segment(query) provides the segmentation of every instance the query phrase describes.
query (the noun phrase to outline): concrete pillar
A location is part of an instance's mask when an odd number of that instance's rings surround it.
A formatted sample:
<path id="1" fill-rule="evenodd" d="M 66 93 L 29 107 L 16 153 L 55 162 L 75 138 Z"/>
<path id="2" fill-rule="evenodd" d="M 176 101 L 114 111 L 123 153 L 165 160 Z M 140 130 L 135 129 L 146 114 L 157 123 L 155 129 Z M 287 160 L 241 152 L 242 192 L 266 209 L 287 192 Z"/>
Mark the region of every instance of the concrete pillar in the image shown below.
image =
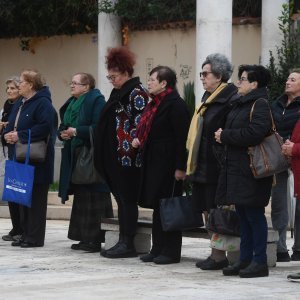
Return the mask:
<path id="1" fill-rule="evenodd" d="M 107 48 L 112 47 L 120 46 L 122 42 L 122 36 L 120 18 L 112 14 L 100 13 L 98 16 L 98 85 L 97 85 L 100 90 L 104 95 L 106 100 L 107 100 L 112 88 L 111 84 L 108 81 L 105 76 L 107 74 L 105 62 L 105 57 L 107 50 Z M 101 4 L 102 0 L 99 0 L 99 4 Z"/>
<path id="2" fill-rule="evenodd" d="M 232 0 L 213 1 L 211 0 L 198 0 L 197 3 L 196 32 L 196 69 L 195 88 L 196 102 L 199 103 L 204 92 L 199 76 L 199 72 L 201 71 L 201 66 L 207 55 L 218 52 L 224 54 L 231 60 L 232 50 Z"/>
<path id="3" fill-rule="evenodd" d="M 282 9 L 282 5 L 289 2 L 286 0 L 262 0 L 262 10 L 261 33 L 261 65 L 269 65 L 269 57 L 270 57 L 269 53 L 270 49 L 276 59 L 276 46 L 280 46 L 283 37 L 279 29 L 278 23 L 279 23 L 278 17 L 281 15 Z"/>

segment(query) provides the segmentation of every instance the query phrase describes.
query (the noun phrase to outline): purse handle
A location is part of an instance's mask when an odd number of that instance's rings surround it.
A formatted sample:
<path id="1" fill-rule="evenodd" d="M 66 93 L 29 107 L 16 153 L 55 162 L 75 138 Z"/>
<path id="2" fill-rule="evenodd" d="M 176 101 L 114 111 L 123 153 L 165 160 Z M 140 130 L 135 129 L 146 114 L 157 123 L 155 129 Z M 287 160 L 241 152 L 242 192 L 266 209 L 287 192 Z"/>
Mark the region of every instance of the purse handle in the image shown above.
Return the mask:
<path id="1" fill-rule="evenodd" d="M 273 116 L 268 102 L 266 99 L 260 98 L 261 99 L 257 99 L 253 104 L 251 108 L 250 115 L 250 123 L 252 120 L 252 116 L 256 102 L 260 100 L 261 100 L 265 101 L 268 105 L 271 119 L 272 125 L 272 131 L 275 132 L 276 132 L 276 128 Z"/>

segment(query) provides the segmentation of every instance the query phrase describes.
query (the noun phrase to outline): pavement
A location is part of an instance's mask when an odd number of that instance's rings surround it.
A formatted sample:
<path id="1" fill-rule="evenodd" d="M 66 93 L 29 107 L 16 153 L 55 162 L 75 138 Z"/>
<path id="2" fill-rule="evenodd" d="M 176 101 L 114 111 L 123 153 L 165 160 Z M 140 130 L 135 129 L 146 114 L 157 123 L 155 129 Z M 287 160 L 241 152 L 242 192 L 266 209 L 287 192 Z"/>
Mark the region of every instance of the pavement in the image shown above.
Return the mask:
<path id="1" fill-rule="evenodd" d="M 88 253 L 69 249 L 72 241 L 67 240 L 68 220 L 47 220 L 45 247 L 26 249 L 11 246 L 10 242 L 0 241 L 0 300 L 19 299 L 25 300 L 30 299 L 82 300 L 99 299 L 186 299 L 256 299 L 283 299 L 287 300 L 300 299 L 300 283 L 289 282 L 286 278 L 289 273 L 300 272 L 300 262 L 280 263 L 274 268 L 270 268 L 270 276 L 262 278 L 244 279 L 237 277 L 224 277 L 220 271 L 203 271 L 195 267 L 195 263 L 198 259 L 207 257 L 210 251 L 209 246 L 209 241 L 204 239 L 183 238 L 182 260 L 179 264 L 175 264 L 162 266 L 151 263 L 142 263 L 138 258 L 120 259 L 109 259 L 101 257 L 98 253 Z M 11 227 L 10 219 L 0 218 L 0 235 L 7 234 Z M 293 242 L 289 236 L 287 243 L 290 250 Z"/>

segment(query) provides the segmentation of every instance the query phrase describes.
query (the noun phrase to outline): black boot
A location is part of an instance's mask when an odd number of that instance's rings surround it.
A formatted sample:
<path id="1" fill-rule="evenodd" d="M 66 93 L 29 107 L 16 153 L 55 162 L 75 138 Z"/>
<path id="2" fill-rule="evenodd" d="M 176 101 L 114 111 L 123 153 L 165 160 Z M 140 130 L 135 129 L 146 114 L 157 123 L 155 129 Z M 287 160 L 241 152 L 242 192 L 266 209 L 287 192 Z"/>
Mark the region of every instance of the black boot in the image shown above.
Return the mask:
<path id="1" fill-rule="evenodd" d="M 233 264 L 227 267 L 223 268 L 223 275 L 228 276 L 230 276 L 239 275 L 239 271 L 243 269 L 244 269 L 249 266 L 250 262 L 249 262 L 238 261 Z"/>
<path id="2" fill-rule="evenodd" d="M 253 261 L 252 261 L 250 265 L 247 268 L 240 270 L 239 275 L 242 278 L 248 278 L 261 277 L 265 277 L 269 275 L 268 265 L 266 263 L 264 264 L 259 264 Z"/>
<path id="3" fill-rule="evenodd" d="M 124 237 L 123 241 L 122 241 L 114 247 L 106 251 L 105 257 L 110 258 L 123 258 L 136 257 L 137 255 L 134 245 L 133 241 L 134 237 L 128 236 L 124 236 Z"/>

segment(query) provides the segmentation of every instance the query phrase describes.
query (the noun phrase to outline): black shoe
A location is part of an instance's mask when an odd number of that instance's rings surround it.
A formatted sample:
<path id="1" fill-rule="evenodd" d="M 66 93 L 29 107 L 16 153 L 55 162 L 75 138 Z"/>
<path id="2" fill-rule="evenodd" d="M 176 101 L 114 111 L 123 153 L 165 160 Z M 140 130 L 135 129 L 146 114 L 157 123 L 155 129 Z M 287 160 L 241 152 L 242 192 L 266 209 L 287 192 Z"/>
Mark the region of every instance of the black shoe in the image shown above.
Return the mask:
<path id="1" fill-rule="evenodd" d="M 2 239 L 5 241 L 14 241 L 13 236 L 9 234 L 2 236 Z"/>
<path id="2" fill-rule="evenodd" d="M 72 244 L 71 247 L 71 249 L 76 250 L 82 250 L 81 247 L 83 243 L 84 245 L 84 242 L 80 241 L 80 242 L 76 244 Z"/>
<path id="3" fill-rule="evenodd" d="M 287 279 L 291 281 L 300 282 L 300 273 L 293 273 L 295 274 L 291 274 L 287 276 Z"/>
<path id="4" fill-rule="evenodd" d="M 42 247 L 45 245 L 41 244 L 40 244 L 28 242 L 23 241 L 25 242 L 21 242 L 20 245 L 21 248 L 31 248 L 38 247 Z"/>
<path id="5" fill-rule="evenodd" d="M 288 252 L 277 252 L 277 262 L 290 262 L 291 259 Z"/>
<path id="6" fill-rule="evenodd" d="M 154 263 L 157 264 L 163 265 L 168 264 L 179 263 L 180 261 L 180 257 L 179 259 L 175 259 L 164 255 L 160 255 L 156 257 L 153 260 Z"/>
<path id="7" fill-rule="evenodd" d="M 113 247 L 110 249 L 100 254 L 107 258 L 124 258 L 137 257 L 137 255 L 136 251 L 134 247 L 129 247 L 126 243 L 122 242 L 123 243 L 119 243 L 115 248 Z M 115 249 L 112 249 L 113 248 Z"/>
<path id="8" fill-rule="evenodd" d="M 200 260 L 196 262 L 195 266 L 199 268 L 202 266 L 200 265 L 207 263 L 210 259 L 211 261 L 211 257 L 210 256 L 204 260 Z"/>
<path id="9" fill-rule="evenodd" d="M 82 243 L 80 246 L 80 250 L 82 250 L 86 251 L 90 253 L 100 252 L 101 250 L 101 243 L 98 243 L 90 242 L 88 243 Z"/>
<path id="10" fill-rule="evenodd" d="M 203 270 L 221 270 L 226 267 L 227 267 L 229 263 L 226 257 L 224 260 L 218 262 L 213 259 L 210 256 L 209 259 L 208 259 L 201 263 L 199 267 Z"/>
<path id="11" fill-rule="evenodd" d="M 300 251 L 293 251 L 293 254 L 291 256 L 291 260 L 294 261 L 300 261 Z"/>
<path id="12" fill-rule="evenodd" d="M 106 257 L 106 252 L 109 251 L 113 250 L 118 247 L 120 243 L 122 243 L 120 239 L 115 245 L 110 248 L 106 250 L 104 249 L 100 251 L 100 256 Z"/>
<path id="13" fill-rule="evenodd" d="M 239 275 L 239 271 L 243 269 L 244 269 L 250 265 L 250 262 L 244 262 L 238 261 L 233 264 L 227 267 L 223 268 L 223 275 L 226 276 L 230 276 Z"/>
<path id="14" fill-rule="evenodd" d="M 24 241 L 20 239 L 16 241 L 13 241 L 11 244 L 11 246 L 21 246 L 21 243 L 25 242 Z"/>
<path id="15" fill-rule="evenodd" d="M 148 253 L 148 254 L 141 256 L 140 255 L 140 260 L 144 262 L 153 262 L 154 258 L 155 258 L 158 256 L 151 253 Z"/>
<path id="16" fill-rule="evenodd" d="M 239 275 L 242 278 L 247 278 L 264 277 L 269 276 L 268 264 L 259 264 L 253 261 L 252 261 L 250 265 L 247 268 L 240 270 Z"/>

